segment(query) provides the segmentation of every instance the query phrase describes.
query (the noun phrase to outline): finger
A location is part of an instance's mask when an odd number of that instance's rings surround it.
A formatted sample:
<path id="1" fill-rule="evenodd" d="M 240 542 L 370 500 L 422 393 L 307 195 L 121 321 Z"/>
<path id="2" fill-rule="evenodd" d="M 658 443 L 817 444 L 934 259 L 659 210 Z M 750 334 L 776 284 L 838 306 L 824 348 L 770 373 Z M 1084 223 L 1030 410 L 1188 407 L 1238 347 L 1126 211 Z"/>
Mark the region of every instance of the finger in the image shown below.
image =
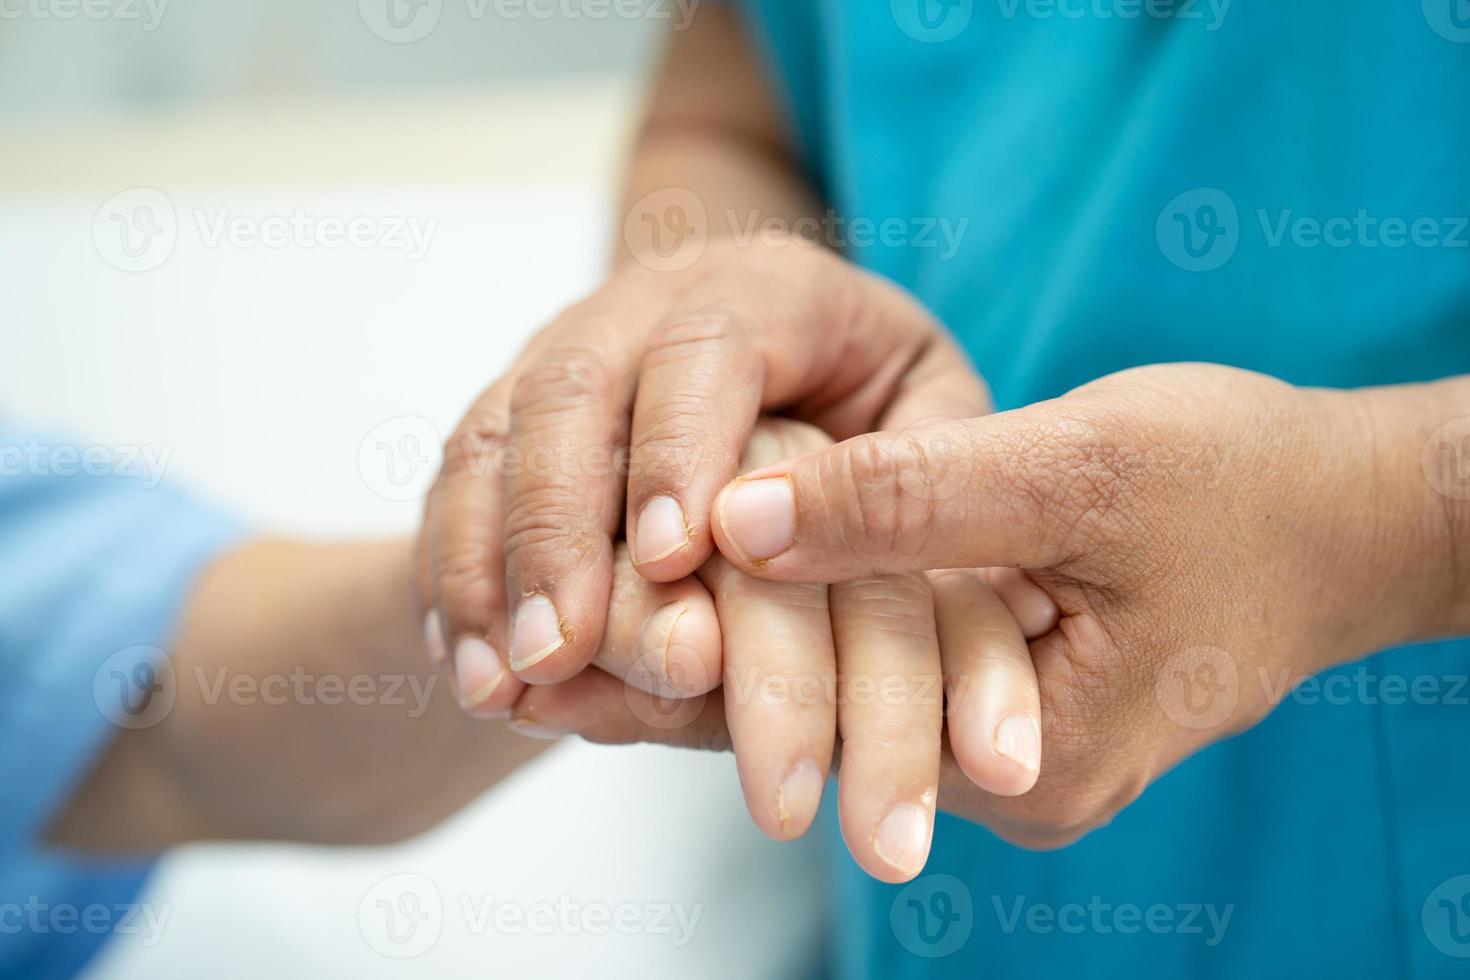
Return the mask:
<path id="1" fill-rule="evenodd" d="M 836 725 L 835 657 L 826 586 L 764 582 L 744 574 L 716 555 L 698 573 L 714 595 L 723 637 L 726 717 L 748 810 L 759 828 L 774 839 L 787 840 L 803 835 L 815 818 L 831 766 Z M 787 420 L 762 420 L 752 435 L 742 464 L 749 467 L 828 444 L 830 440 L 815 428 Z"/>
<path id="2" fill-rule="evenodd" d="M 504 444 L 507 385 L 502 382 L 487 390 L 446 444 L 444 465 L 427 502 L 421 554 L 420 596 L 429 609 L 425 621 L 426 640 L 437 662 L 447 662 L 454 675 L 457 697 L 464 709 L 481 718 L 505 714 L 524 686 L 507 669 L 504 658 L 506 631 L 500 486 L 495 461 Z"/>
<path id="3" fill-rule="evenodd" d="M 947 697 L 947 729 L 952 752 L 962 769 L 979 788 L 1000 796 L 1019 796 L 1034 787 L 1041 766 L 1040 701 L 1038 682 L 1024 635 L 1007 607 L 978 571 L 947 571 L 930 575 Z"/>
<path id="4" fill-rule="evenodd" d="M 960 348 L 946 335 L 940 334 L 932 341 L 923 354 L 903 377 L 893 396 L 892 403 L 880 420 L 878 428 L 884 430 L 900 430 L 927 421 L 940 418 L 957 419 L 982 417 L 993 412 L 993 404 L 988 387 Z"/>
<path id="5" fill-rule="evenodd" d="M 919 364 L 930 375 L 942 360 L 956 366 L 965 363 L 952 346 L 945 347 L 937 323 L 911 296 L 820 248 L 794 241 L 778 247 L 742 251 L 740 261 L 720 264 L 685 287 L 652 335 L 641 364 L 631 440 L 632 458 L 626 518 L 640 574 L 664 582 L 692 573 L 712 551 L 708 517 L 716 492 L 735 475 L 743 444 L 761 408 L 781 408 L 794 417 L 812 419 L 837 438 L 872 430 L 898 394 L 915 404 L 904 411 L 934 412 L 954 401 L 952 390 L 934 399 L 905 384 L 909 372 Z"/>
<path id="6" fill-rule="evenodd" d="M 925 423 L 899 432 L 862 435 L 826 450 L 750 473 L 723 488 L 716 502 L 714 533 L 721 552 L 740 568 L 762 577 L 798 581 L 842 581 L 862 576 L 937 568 L 997 566 L 1052 567 L 1068 559 L 1084 512 L 1077 510 L 1079 482 L 1093 476 L 1077 469 L 1086 462 L 1072 454 L 1042 405 L 978 419 Z"/>
<path id="7" fill-rule="evenodd" d="M 578 735 L 591 742 L 606 744 L 654 743 L 683 748 L 723 751 L 730 747 L 721 697 L 705 696 L 673 702 L 630 687 L 600 669 L 590 669 L 558 684 L 529 688 L 515 706 L 510 728 L 526 736 L 544 738 Z"/>
<path id="8" fill-rule="evenodd" d="M 805 834 L 816 816 L 831 766 L 836 727 L 835 656 L 825 585 L 774 583 L 751 578 L 716 556 L 698 573 L 715 597 L 723 641 L 725 713 L 748 811 L 761 831 L 777 840 L 790 840 Z"/>
<path id="9" fill-rule="evenodd" d="M 1055 601 L 1021 569 L 1000 567 L 982 570 L 987 581 L 1009 610 L 1027 640 L 1036 639 L 1056 628 L 1060 620 L 1060 611 Z"/>
<path id="10" fill-rule="evenodd" d="M 585 666 L 598 650 L 607 612 L 612 568 L 613 540 L 622 510 L 625 476 L 617 464 L 626 439 L 637 352 L 630 335 L 638 330 L 618 296 L 607 294 L 567 314 L 552 336 L 530 350 L 512 388 L 509 445 L 505 469 L 506 583 L 511 608 L 510 667 L 524 680 L 542 685 L 564 679 Z"/>
<path id="11" fill-rule="evenodd" d="M 626 545 L 619 543 L 615 554 L 611 603 L 600 648 L 593 662 L 606 672 L 639 689 L 665 698 L 682 699 L 704 694 L 721 684 L 721 628 L 714 601 L 706 587 L 693 577 L 669 584 L 648 583 L 633 570 Z"/>
<path id="12" fill-rule="evenodd" d="M 852 855 L 869 874 L 886 882 L 905 882 L 922 871 L 930 849 L 940 765 L 943 699 L 940 657 L 928 580 L 917 574 L 865 579 L 832 586 L 830 600 L 839 671 L 838 725 L 843 744 L 839 792 L 839 810 L 843 836 Z"/>

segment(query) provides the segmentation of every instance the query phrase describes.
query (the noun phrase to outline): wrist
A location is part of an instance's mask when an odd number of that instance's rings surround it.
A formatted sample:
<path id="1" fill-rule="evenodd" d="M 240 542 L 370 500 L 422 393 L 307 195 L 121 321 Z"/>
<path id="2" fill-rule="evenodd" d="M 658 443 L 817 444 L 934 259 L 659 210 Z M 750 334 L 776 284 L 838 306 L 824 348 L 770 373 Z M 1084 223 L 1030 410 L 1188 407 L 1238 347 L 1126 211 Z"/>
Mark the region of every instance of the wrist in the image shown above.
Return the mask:
<path id="1" fill-rule="evenodd" d="M 1468 463 L 1460 454 L 1470 450 L 1470 442 L 1456 446 L 1445 434 L 1470 438 L 1470 391 L 1463 380 L 1323 393 L 1341 415 L 1342 434 L 1357 474 L 1340 499 L 1338 525 L 1345 541 L 1343 594 L 1351 604 L 1350 619 L 1361 655 L 1388 647 L 1470 632 L 1470 608 L 1465 587 L 1470 578 L 1470 481 L 1455 482 Z"/>

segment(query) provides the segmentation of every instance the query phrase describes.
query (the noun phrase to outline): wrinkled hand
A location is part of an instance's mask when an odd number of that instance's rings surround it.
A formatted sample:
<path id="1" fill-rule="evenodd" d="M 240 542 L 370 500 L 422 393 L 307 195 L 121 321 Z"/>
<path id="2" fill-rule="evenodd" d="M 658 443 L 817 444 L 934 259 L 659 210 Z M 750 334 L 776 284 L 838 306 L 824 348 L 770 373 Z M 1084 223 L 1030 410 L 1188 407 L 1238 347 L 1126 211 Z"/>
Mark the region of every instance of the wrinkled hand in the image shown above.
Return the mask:
<path id="1" fill-rule="evenodd" d="M 1426 520 L 1395 520 L 1410 509 L 1390 489 L 1374 453 L 1387 453 L 1351 392 L 1301 389 L 1252 373 L 1203 364 L 1134 369 L 1094 382 L 1056 400 L 986 418 L 921 424 L 906 431 L 861 436 L 819 453 L 754 472 L 727 486 L 716 501 L 715 535 L 721 551 L 744 572 L 772 581 L 828 582 L 952 566 L 997 565 L 1026 568 L 1062 611 L 1060 628 L 1030 643 L 1042 697 L 1046 766 L 1033 792 L 1011 799 L 975 794 L 958 778 L 944 782 L 940 806 L 984 822 L 1009 839 L 1032 846 L 1061 846 L 1109 820 L 1164 770 L 1203 746 L 1254 724 L 1302 678 L 1328 666 L 1414 637 L 1413 592 L 1443 593 L 1444 581 L 1398 557 L 1417 553 L 1389 536 Z M 1417 442 L 1401 468 L 1418 478 Z"/>
<path id="2" fill-rule="evenodd" d="M 941 739 L 947 709 L 949 741 L 970 779 L 986 792 L 1012 796 L 1031 789 L 1041 763 L 1038 691 L 1025 640 L 1055 627 L 1056 608 L 1021 574 L 1004 575 L 997 590 L 981 572 L 955 572 L 931 579 L 923 574 L 884 575 L 832 586 L 769 582 L 747 576 L 715 554 L 697 574 L 713 596 L 716 624 L 704 604 L 691 604 L 679 621 L 679 643 L 707 641 L 714 630 L 723 641 L 723 690 L 707 698 L 679 699 L 641 685 L 623 686 L 611 672 L 588 670 L 558 685 L 529 688 L 514 708 L 517 727 L 576 733 L 601 742 L 653 741 L 734 748 L 749 811 L 759 827 L 774 839 L 791 839 L 805 832 L 817 811 L 840 731 L 839 813 L 845 838 L 858 863 L 880 879 L 900 882 L 918 873 L 927 858 L 941 768 Z M 831 440 L 809 425 L 769 418 L 756 429 L 743 465 L 748 468 L 828 446 Z M 619 572 L 615 592 L 607 634 L 621 633 L 626 603 L 651 585 Z"/>
<path id="3" fill-rule="evenodd" d="M 839 438 L 932 416 L 965 417 L 988 411 L 988 395 L 963 356 L 926 312 L 904 292 L 818 247 L 794 241 L 784 244 L 712 244 L 698 264 L 680 273 L 660 273 L 632 264 L 537 335 L 509 373 L 481 396 L 447 444 L 443 469 L 427 501 L 417 577 L 430 642 L 457 663 L 470 693 L 486 688 L 496 660 L 520 676 L 496 688 L 487 708 L 501 711 L 517 699 L 522 680 L 540 685 L 566 679 L 584 668 L 600 650 L 614 577 L 617 535 L 625 515 L 632 565 L 646 581 L 675 582 L 695 572 L 713 552 L 708 519 L 715 492 L 732 477 L 760 411 L 779 408 Z"/>

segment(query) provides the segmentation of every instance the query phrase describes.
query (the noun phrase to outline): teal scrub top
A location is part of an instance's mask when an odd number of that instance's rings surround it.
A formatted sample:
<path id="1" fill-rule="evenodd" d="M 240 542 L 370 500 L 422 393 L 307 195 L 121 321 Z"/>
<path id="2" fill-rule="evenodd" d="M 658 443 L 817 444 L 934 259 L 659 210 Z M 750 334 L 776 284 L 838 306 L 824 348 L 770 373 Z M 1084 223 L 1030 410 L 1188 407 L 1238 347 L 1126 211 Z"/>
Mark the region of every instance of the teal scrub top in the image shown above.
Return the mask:
<path id="1" fill-rule="evenodd" d="M 1301 384 L 1352 387 L 1470 374 L 1470 4 L 1463 0 L 1381 3 L 1316 0 L 745 0 L 744 10 L 788 113 L 805 164 L 836 214 L 825 232 L 857 261 L 909 287 L 954 330 L 1005 409 L 1052 396 L 1112 371 L 1148 363 L 1193 360 L 1239 365 Z M 875 883 L 844 856 L 832 822 L 832 960 L 839 977 L 1077 978 L 1468 977 L 1470 966 L 1470 643 L 1453 641 L 1382 653 L 1303 688 L 1254 730 L 1204 751 L 1162 778 L 1112 824 L 1061 852 L 1027 853 L 960 819 L 941 817 L 926 873 L 905 888 Z"/>

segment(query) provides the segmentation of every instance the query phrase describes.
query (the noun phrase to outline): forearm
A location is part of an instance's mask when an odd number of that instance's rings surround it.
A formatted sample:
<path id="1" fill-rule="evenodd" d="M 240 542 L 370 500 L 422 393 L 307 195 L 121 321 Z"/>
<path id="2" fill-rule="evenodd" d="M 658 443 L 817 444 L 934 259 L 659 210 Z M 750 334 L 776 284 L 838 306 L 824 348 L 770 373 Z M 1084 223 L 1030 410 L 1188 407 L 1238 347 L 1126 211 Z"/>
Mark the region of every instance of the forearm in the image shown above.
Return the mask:
<path id="1" fill-rule="evenodd" d="M 821 205 L 797 163 L 771 87 L 736 14 L 723 5 L 700 8 L 688 30 L 672 35 L 652 90 L 642 129 L 635 141 L 625 179 L 620 218 L 633 217 L 619 223 L 616 261 L 620 266 L 638 252 L 654 247 L 660 227 L 667 237 L 679 219 L 668 208 L 685 207 L 684 216 L 691 224 L 702 219 L 686 205 L 697 202 L 709 241 L 761 233 L 764 226 L 800 230 L 800 221 L 820 215 Z"/>
<path id="2" fill-rule="evenodd" d="M 393 840 L 429 827 L 539 750 L 539 745 L 468 717 L 457 707 L 450 681 L 429 663 L 412 600 L 409 544 L 399 541 L 352 544 L 254 543 L 219 560 L 200 578 L 170 650 L 175 701 L 164 720 L 149 728 L 121 732 L 51 831 L 55 842 L 93 850 L 151 850 L 194 840 L 268 838 L 344 843 Z"/>

